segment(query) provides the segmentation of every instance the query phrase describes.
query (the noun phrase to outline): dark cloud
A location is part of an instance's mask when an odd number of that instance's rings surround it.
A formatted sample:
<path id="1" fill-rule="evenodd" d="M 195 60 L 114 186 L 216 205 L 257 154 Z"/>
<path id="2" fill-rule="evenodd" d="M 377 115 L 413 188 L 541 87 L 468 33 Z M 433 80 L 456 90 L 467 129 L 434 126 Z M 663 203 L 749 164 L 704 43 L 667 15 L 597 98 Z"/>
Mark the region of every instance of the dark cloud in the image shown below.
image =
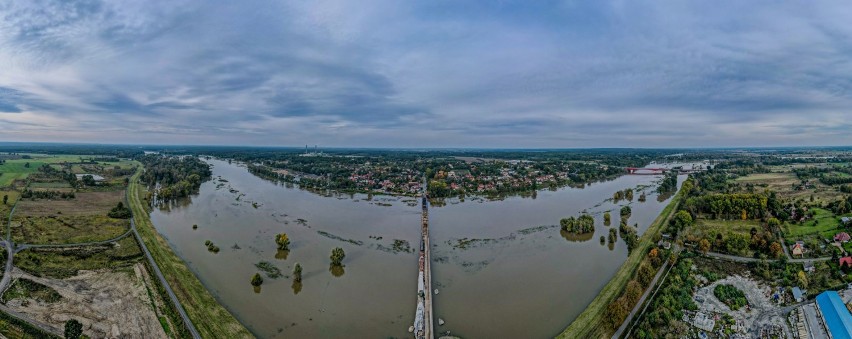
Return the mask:
<path id="1" fill-rule="evenodd" d="M 76 138 L 93 129 L 103 130 L 89 142 L 149 142 L 230 143 L 275 145 L 324 144 L 343 146 L 600 147 L 623 146 L 715 146 L 801 144 L 850 144 L 846 109 L 852 105 L 852 40 L 852 9 L 840 0 L 810 4 L 736 1 L 663 3 L 655 1 L 517 1 L 483 2 L 429 1 L 402 4 L 391 0 L 310 2 L 96 1 L 43 0 L 0 4 L 0 65 L 9 65 L 0 79 L 0 108 L 5 124 L 26 127 L 0 138 L 49 141 Z"/>

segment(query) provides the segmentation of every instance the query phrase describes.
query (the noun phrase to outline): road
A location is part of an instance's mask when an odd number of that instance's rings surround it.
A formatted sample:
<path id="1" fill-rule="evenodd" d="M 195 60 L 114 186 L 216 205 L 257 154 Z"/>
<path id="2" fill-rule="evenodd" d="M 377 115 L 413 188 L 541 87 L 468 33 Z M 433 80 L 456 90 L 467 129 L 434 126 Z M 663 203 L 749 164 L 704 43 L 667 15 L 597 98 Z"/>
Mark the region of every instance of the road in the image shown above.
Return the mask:
<path id="1" fill-rule="evenodd" d="M 725 254 L 714 252 L 708 252 L 704 255 L 711 257 L 732 261 L 736 262 L 747 263 L 758 262 L 762 260 L 757 258 L 749 257 L 745 257 Z M 833 259 L 830 257 L 821 257 L 817 258 L 806 258 L 788 259 L 788 262 L 799 263 L 811 262 L 816 261 L 827 261 Z"/>

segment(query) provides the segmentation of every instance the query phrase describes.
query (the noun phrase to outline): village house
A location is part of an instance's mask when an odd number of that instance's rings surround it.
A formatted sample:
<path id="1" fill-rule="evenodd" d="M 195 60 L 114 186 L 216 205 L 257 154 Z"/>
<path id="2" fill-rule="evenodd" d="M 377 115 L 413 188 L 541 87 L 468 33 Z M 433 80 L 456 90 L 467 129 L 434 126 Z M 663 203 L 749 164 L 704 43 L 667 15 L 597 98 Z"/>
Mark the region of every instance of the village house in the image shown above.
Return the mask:
<path id="1" fill-rule="evenodd" d="M 844 232 L 840 232 L 834 236 L 834 240 L 837 242 L 845 243 L 849 241 L 850 241 L 850 236 L 848 233 Z"/>
<path id="2" fill-rule="evenodd" d="M 798 241 L 792 246 L 791 251 L 793 256 L 796 256 L 803 257 L 804 251 L 804 245 L 803 241 Z"/>

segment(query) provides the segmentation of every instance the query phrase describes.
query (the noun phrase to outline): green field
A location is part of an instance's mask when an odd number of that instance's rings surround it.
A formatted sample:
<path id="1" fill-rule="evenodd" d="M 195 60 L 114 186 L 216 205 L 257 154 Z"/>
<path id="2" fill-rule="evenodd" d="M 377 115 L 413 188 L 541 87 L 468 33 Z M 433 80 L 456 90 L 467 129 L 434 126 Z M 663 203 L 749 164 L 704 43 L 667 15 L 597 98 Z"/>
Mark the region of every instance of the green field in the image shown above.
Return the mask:
<path id="1" fill-rule="evenodd" d="M 790 241 L 793 238 L 799 238 L 809 236 L 817 236 L 825 238 L 833 236 L 842 229 L 840 219 L 841 216 L 836 216 L 830 211 L 823 209 L 816 208 L 812 210 L 815 211 L 814 218 L 801 224 L 795 224 L 789 223 L 785 224 L 785 234 Z"/>
<path id="2" fill-rule="evenodd" d="M 613 334 L 606 324 L 605 316 L 607 308 L 624 290 L 628 282 L 632 279 L 653 243 L 654 237 L 660 233 L 676 210 L 681 200 L 681 194 L 677 194 L 640 238 L 638 246 L 632 251 L 625 262 L 619 269 L 614 276 L 604 287 L 596 297 L 587 307 L 557 338 L 608 338 Z"/>
<path id="3" fill-rule="evenodd" d="M 0 187 L 6 187 L 12 184 L 13 181 L 20 179 L 24 179 L 31 173 L 37 172 L 39 167 L 45 163 L 39 162 L 32 159 L 15 159 L 13 160 L 6 160 L 0 167 L 0 183 Z M 29 162 L 29 167 L 25 166 Z"/>
<path id="4" fill-rule="evenodd" d="M 188 315 L 202 337 L 207 338 L 253 338 L 252 334 L 223 307 L 219 303 L 178 256 L 173 252 L 168 243 L 155 229 L 145 208 L 146 204 L 143 199 L 145 194 L 144 189 L 138 181 L 142 167 L 131 179 L 128 196 L 138 232 Z"/>

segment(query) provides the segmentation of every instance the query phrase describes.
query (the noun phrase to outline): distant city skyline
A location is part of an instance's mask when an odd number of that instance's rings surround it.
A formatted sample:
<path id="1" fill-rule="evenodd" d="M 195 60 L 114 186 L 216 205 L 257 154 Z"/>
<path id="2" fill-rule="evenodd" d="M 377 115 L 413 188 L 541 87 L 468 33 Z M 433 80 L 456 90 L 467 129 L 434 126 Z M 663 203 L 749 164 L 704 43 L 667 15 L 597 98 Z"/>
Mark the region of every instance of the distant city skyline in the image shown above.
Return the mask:
<path id="1" fill-rule="evenodd" d="M 651 148 L 828 146 L 852 145 L 852 60 L 852 5 L 839 1 L 812 3 L 756 1 L 682 2 L 634 1 L 455 2 L 451 1 L 204 2 L 200 1 L 19 1 L 0 5 L 0 141 L 123 144 L 359 147 L 374 148 Z"/>

